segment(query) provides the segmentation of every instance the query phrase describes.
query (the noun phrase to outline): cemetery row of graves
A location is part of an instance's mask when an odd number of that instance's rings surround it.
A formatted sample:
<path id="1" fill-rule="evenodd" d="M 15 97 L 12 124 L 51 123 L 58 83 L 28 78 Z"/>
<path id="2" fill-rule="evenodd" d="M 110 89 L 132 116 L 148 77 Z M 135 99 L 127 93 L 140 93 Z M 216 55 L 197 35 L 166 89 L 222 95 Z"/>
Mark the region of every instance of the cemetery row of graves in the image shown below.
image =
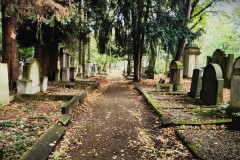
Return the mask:
<path id="1" fill-rule="evenodd" d="M 240 108 L 240 56 L 234 60 L 233 55 L 225 55 L 225 53 L 220 50 L 215 51 L 212 57 L 208 57 L 207 66 L 203 69 L 196 67 L 199 69 L 190 69 L 192 72 L 191 81 L 182 78 L 184 74 L 187 75 L 191 66 L 196 65 L 194 59 L 196 55 L 190 53 L 192 52 L 196 53 L 196 48 L 190 50 L 188 57 L 185 60 L 184 64 L 178 61 L 172 61 L 170 65 L 170 78 L 161 77 L 159 82 L 148 85 L 144 84 L 138 87 L 139 89 L 149 103 L 157 112 L 160 115 L 163 125 L 167 127 L 174 127 L 176 134 L 182 141 L 192 152 L 197 157 L 200 159 L 239 159 L 240 155 L 239 151 L 240 121 L 239 106 Z M 225 94 L 230 94 L 230 98 L 224 100 Z M 188 82 L 189 88 L 184 88 Z M 188 63 L 189 67 L 182 67 Z"/>
<path id="2" fill-rule="evenodd" d="M 158 112 L 165 127 L 174 126 L 177 134 L 182 140 L 199 158 L 212 159 L 218 158 L 227 159 L 231 158 L 235 159 L 240 156 L 238 142 L 240 135 L 239 128 L 239 122 L 240 116 L 238 113 L 240 105 L 239 93 L 240 85 L 240 58 L 237 58 L 234 62 L 233 55 L 226 56 L 221 50 L 216 50 L 212 57 L 208 58 L 207 66 L 203 70 L 199 68 L 199 48 L 198 47 L 188 48 L 184 58 L 184 63 L 177 61 L 172 61 L 170 65 L 170 79 L 162 78 L 158 83 L 150 85 L 142 85 L 140 89 L 149 102 Z M 70 68 L 70 59 L 69 54 L 63 54 L 60 58 L 60 68 L 58 76 L 61 81 L 53 82 L 48 82 L 47 77 L 41 76 L 40 66 L 35 58 L 29 58 L 22 66 L 17 84 L 17 94 L 9 96 L 8 86 L 8 73 L 6 64 L 0 64 L 0 71 L 2 75 L 0 82 L 1 86 L 0 95 L 1 108 L 0 113 L 0 145 L 0 157 L 6 159 L 27 159 L 32 156 L 48 156 L 66 129 L 66 126 L 70 120 L 71 106 L 76 106 L 83 101 L 87 94 L 97 87 L 98 83 L 93 81 L 78 79 L 76 70 Z M 184 89 L 183 76 L 192 78 L 190 92 L 188 92 Z M 231 89 L 230 103 L 223 101 L 224 93 L 224 87 Z M 42 152 L 38 150 L 42 147 L 48 148 Z M 46 140 L 48 135 L 52 135 L 53 139 Z M 45 143 L 38 144 L 40 138 Z M 96 74 L 94 68 L 92 74 Z"/>
<path id="3" fill-rule="evenodd" d="M 98 82 L 88 80 L 78 79 L 76 70 L 75 68 L 71 69 L 70 64 L 70 55 L 64 53 L 60 58 L 60 73 L 56 75 L 60 81 L 48 82 L 48 77 L 41 75 L 40 65 L 35 58 L 28 58 L 24 64 L 20 62 L 20 75 L 17 84 L 17 93 L 11 96 L 8 86 L 8 73 L 7 64 L 0 63 L 0 71 L 1 75 L 0 84 L 1 85 L 0 92 L 0 100 L 1 104 L 0 115 L 0 159 L 25 159 L 43 157 L 47 158 L 55 145 L 66 129 L 66 126 L 69 122 L 71 117 L 70 114 L 73 108 L 83 101 L 84 98 L 94 89 L 98 86 Z M 88 74 L 95 74 L 94 69 L 93 72 Z"/>

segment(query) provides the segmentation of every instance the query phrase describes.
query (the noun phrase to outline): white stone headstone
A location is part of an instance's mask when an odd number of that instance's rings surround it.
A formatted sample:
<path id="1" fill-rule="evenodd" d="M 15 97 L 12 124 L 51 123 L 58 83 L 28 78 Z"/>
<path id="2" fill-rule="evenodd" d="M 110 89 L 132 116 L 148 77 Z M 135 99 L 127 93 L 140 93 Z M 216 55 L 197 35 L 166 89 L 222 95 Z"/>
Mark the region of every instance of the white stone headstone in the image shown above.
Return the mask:
<path id="1" fill-rule="evenodd" d="M 40 83 L 41 85 L 40 76 L 40 65 L 35 58 L 29 58 L 28 60 L 27 58 L 25 65 L 23 67 L 23 79 L 17 81 L 17 87 L 18 93 L 23 94 L 33 94 L 39 92 L 40 92 Z"/>
<path id="2" fill-rule="evenodd" d="M 7 64 L 3 63 L 0 63 L 0 107 L 4 105 L 9 104 L 9 90 L 8 75 L 8 69 Z"/>

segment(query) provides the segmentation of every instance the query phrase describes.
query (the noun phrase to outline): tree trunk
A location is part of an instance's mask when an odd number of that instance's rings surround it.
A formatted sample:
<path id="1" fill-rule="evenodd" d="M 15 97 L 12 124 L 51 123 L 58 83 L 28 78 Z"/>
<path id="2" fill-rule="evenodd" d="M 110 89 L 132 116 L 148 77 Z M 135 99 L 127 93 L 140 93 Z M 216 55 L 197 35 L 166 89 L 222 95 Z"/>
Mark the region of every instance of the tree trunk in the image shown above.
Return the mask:
<path id="1" fill-rule="evenodd" d="M 135 9 L 133 5 L 132 13 L 132 17 L 133 35 L 133 49 L 134 69 L 134 73 L 133 82 L 139 82 L 140 80 L 140 76 L 141 58 L 141 36 L 140 36 L 142 32 L 141 27 L 142 18 L 143 8 L 143 2 L 142 0 L 138 0 L 137 4 L 137 12 L 135 12 Z"/>
<path id="2" fill-rule="evenodd" d="M 91 59 L 91 47 L 90 42 L 90 38 L 89 36 L 88 47 L 88 60 L 90 63 Z"/>
<path id="3" fill-rule="evenodd" d="M 16 88 L 16 82 L 18 78 L 19 71 L 18 58 L 17 48 L 16 39 L 16 30 L 15 25 L 16 19 L 14 14 L 13 14 L 10 16 L 6 16 L 7 14 L 6 15 L 7 4 L 3 4 L 3 2 L 1 2 L 2 4 L 1 8 L 3 17 L 2 18 L 2 62 L 8 64 L 8 71 L 9 85 L 9 89 L 11 90 L 15 90 Z"/>
<path id="4" fill-rule="evenodd" d="M 149 65 L 147 69 L 147 78 L 152 79 L 154 79 L 155 70 L 155 66 L 157 55 L 156 46 L 157 48 L 156 43 L 156 41 L 152 40 L 150 43 L 151 53 L 151 57 L 149 63 Z"/>
<path id="5" fill-rule="evenodd" d="M 58 44 L 57 42 L 53 42 L 48 45 L 39 44 L 35 46 L 35 51 L 34 56 L 40 64 L 41 68 L 41 76 L 47 76 L 49 81 L 54 81 L 56 77 L 58 61 Z"/>
<path id="6" fill-rule="evenodd" d="M 184 37 L 183 37 L 179 40 L 178 45 L 176 55 L 174 59 L 176 61 L 181 61 L 182 59 L 183 54 L 186 42 L 186 38 Z M 183 24 L 184 22 L 184 27 L 187 29 L 188 20 L 190 19 L 191 9 L 191 0 L 187 0 L 186 2 L 185 17 L 184 21 Z"/>
<path id="7" fill-rule="evenodd" d="M 85 74 L 85 52 L 86 44 L 83 43 L 82 48 L 82 68 L 83 72 L 82 70 L 83 73 L 82 74 L 84 78 Z"/>

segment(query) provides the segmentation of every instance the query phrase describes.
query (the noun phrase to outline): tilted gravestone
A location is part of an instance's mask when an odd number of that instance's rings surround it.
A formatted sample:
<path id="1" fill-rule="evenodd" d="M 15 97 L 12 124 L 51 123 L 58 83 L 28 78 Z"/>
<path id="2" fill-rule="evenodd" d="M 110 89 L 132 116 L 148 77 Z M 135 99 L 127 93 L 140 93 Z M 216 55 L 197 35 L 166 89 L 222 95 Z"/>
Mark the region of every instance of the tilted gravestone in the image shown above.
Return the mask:
<path id="1" fill-rule="evenodd" d="M 222 71 L 219 65 L 218 64 L 210 63 L 212 64 L 208 64 L 204 70 L 202 81 L 202 88 L 200 92 L 200 97 L 201 101 L 202 101 L 208 105 L 216 105 L 223 102 L 223 87 L 224 81 L 222 78 Z"/>
<path id="2" fill-rule="evenodd" d="M 0 63 L 0 107 L 4 105 L 9 104 L 9 90 L 8 75 L 8 69 L 7 64 L 3 63 Z"/>
<path id="3" fill-rule="evenodd" d="M 235 61 L 233 67 L 232 77 L 231 82 L 231 86 L 230 103 L 230 107 L 232 107 L 239 110 L 240 112 L 240 57 L 238 57 Z"/>
<path id="4" fill-rule="evenodd" d="M 235 55 L 231 54 L 226 55 L 225 52 L 219 49 L 217 49 L 214 53 L 212 57 L 207 56 L 207 64 L 213 63 L 217 63 L 220 67 L 222 70 L 222 74 L 224 81 L 224 87 L 230 87 L 231 81 L 232 69 L 234 60 L 234 56 Z"/>
<path id="5" fill-rule="evenodd" d="M 183 65 L 184 67 L 183 72 L 183 76 L 189 78 L 191 78 L 193 75 L 193 71 L 194 69 L 198 69 L 200 66 L 200 53 L 201 55 L 200 48 L 195 44 L 191 44 L 193 45 L 186 45 L 185 50 L 184 48 L 183 61 Z"/>
<path id="6" fill-rule="evenodd" d="M 17 89 L 18 93 L 23 94 L 32 94 L 40 92 L 41 90 L 44 91 L 47 89 L 47 77 L 42 77 L 42 81 L 40 78 L 40 65 L 35 58 L 30 58 L 28 59 L 27 59 L 23 67 L 23 72 L 22 79 L 19 79 L 17 82 Z"/>
<path id="7" fill-rule="evenodd" d="M 200 97 L 200 93 L 202 86 L 202 76 L 203 70 L 201 69 L 195 69 L 194 68 L 193 73 L 191 84 L 190 93 L 189 91 L 188 95 L 193 98 L 198 98 Z"/>

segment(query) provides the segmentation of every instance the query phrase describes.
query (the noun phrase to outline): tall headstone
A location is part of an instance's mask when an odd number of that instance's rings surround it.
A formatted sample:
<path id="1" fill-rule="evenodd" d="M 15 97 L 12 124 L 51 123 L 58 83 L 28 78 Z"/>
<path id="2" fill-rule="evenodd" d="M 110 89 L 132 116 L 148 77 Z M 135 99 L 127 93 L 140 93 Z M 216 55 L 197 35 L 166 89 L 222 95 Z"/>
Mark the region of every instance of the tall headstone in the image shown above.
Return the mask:
<path id="1" fill-rule="evenodd" d="M 61 48 L 60 51 L 60 70 L 61 74 L 60 72 L 60 77 L 62 81 L 69 81 L 70 79 L 70 57 L 68 49 Z"/>
<path id="2" fill-rule="evenodd" d="M 70 81 L 73 82 L 75 81 L 75 74 L 76 68 L 74 67 L 70 67 Z"/>
<path id="3" fill-rule="evenodd" d="M 223 88 L 224 80 L 222 77 L 222 71 L 219 65 L 218 64 L 210 63 L 212 64 L 208 64 L 204 70 L 202 81 L 202 88 L 200 92 L 200 97 L 201 101 L 202 101 L 208 105 L 216 105 L 223 102 Z"/>
<path id="4" fill-rule="evenodd" d="M 23 67 L 23 74 L 22 79 L 18 80 L 17 83 L 17 89 L 18 93 L 23 94 L 33 94 L 39 92 L 40 92 L 41 85 L 40 76 L 40 65 L 35 58 L 30 58 L 28 59 L 27 59 Z"/>
<path id="5" fill-rule="evenodd" d="M 232 77 L 231 82 L 231 86 L 230 103 L 230 107 L 232 107 L 238 109 L 239 112 L 240 110 L 240 57 L 238 57 L 235 61 L 233 67 Z"/>
<path id="6" fill-rule="evenodd" d="M 207 64 L 214 63 L 218 64 L 222 70 L 222 74 L 224 81 L 224 87 L 230 87 L 231 83 L 231 81 L 232 69 L 234 60 L 234 56 L 235 55 L 231 54 L 226 55 L 225 52 L 219 49 L 217 49 L 213 54 L 213 56 L 212 57 L 208 56 L 207 59 Z"/>
<path id="7" fill-rule="evenodd" d="M 91 72 L 92 66 L 91 62 L 88 60 L 86 63 L 86 77 L 90 77 L 91 76 Z"/>
<path id="8" fill-rule="evenodd" d="M 173 90 L 176 91 L 182 91 L 183 87 L 182 88 L 183 78 L 183 64 L 179 61 L 172 61 L 169 67 L 170 69 L 171 74 L 170 77 L 170 83 L 173 84 Z"/>
<path id="9" fill-rule="evenodd" d="M 4 105 L 9 104 L 9 90 L 8 75 L 8 69 L 7 64 L 3 63 L 0 63 L 0 107 Z"/>
<path id="10" fill-rule="evenodd" d="M 203 70 L 201 69 L 195 69 L 194 68 L 193 73 L 191 84 L 190 93 L 189 91 L 188 95 L 193 98 L 198 98 L 200 97 L 200 93 L 202 86 L 202 76 Z"/>
<path id="11" fill-rule="evenodd" d="M 183 76 L 189 78 L 191 78 L 193 74 L 193 70 L 196 69 L 198 69 L 200 66 L 200 53 L 201 55 L 200 48 L 195 44 L 191 44 L 193 45 L 186 45 L 183 56 Z"/>

